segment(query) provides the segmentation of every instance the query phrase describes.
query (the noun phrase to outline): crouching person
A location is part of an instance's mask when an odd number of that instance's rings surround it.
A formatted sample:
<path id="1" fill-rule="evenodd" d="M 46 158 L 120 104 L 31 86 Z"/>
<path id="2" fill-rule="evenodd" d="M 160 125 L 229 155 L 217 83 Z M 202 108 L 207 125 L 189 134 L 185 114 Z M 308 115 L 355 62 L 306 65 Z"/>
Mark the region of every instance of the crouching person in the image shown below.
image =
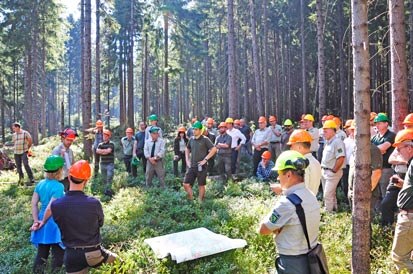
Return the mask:
<path id="1" fill-rule="evenodd" d="M 104 263 L 112 263 L 117 259 L 117 255 L 103 248 L 101 244 L 100 228 L 104 225 L 104 216 L 102 206 L 99 200 L 86 195 L 83 191 L 91 176 L 91 169 L 89 163 L 84 160 L 80 160 L 70 167 L 69 174 L 70 189 L 68 193 L 63 197 L 52 202 L 45 215 L 40 225 L 41 227 L 51 213 L 60 230 L 63 243 L 66 247 L 64 262 L 67 273 L 88 273 L 89 267 L 98 267 Z"/>
<path id="2" fill-rule="evenodd" d="M 314 248 L 317 244 L 320 220 L 320 206 L 314 194 L 305 186 L 304 179 L 304 171 L 308 164 L 308 160 L 301 154 L 295 151 L 285 151 L 277 158 L 274 169 L 278 172 L 278 178 L 280 182 L 283 194 L 269 214 L 261 223 L 259 229 L 259 233 L 263 235 L 273 235 L 279 255 L 275 263 L 278 274 L 292 273 L 309 274 L 309 262 L 307 257 L 308 247 Z M 287 197 L 294 194 L 301 199 L 301 205 L 304 211 L 305 219 L 308 235 L 308 244 L 302 228 L 295 206 Z"/>

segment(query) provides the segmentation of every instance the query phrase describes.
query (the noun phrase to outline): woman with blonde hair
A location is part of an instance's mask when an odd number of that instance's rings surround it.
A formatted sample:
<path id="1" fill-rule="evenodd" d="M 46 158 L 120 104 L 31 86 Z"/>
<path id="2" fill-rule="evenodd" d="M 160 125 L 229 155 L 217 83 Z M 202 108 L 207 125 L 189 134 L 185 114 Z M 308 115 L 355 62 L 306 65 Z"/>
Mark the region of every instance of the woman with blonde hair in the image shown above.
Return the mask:
<path id="1" fill-rule="evenodd" d="M 62 179 L 63 172 L 64 160 L 61 156 L 55 155 L 51 155 L 46 160 L 44 166 L 45 178 L 36 185 L 31 202 L 32 208 L 33 224 L 30 229 L 32 231 L 31 236 L 31 241 L 37 248 L 37 253 L 33 268 L 33 273 L 44 273 L 50 250 L 52 254 L 51 272 L 59 271 L 63 264 L 64 251 L 64 247 L 61 240 L 61 234 L 59 229 L 52 217 L 48 219 L 46 223 L 41 227 L 40 226 L 44 214 L 47 208 L 51 203 L 53 201 L 64 196 L 64 186 L 58 181 Z M 40 211 L 39 208 L 39 202 L 40 204 Z"/>

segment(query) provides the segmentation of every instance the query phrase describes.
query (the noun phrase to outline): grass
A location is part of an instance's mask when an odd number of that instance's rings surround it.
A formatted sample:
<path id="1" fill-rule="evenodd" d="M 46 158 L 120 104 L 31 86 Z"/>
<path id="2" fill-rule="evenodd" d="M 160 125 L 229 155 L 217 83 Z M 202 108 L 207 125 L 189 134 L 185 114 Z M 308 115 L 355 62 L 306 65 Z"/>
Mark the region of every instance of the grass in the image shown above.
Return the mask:
<path id="1" fill-rule="evenodd" d="M 267 273 L 274 268 L 275 246 L 271 237 L 261 236 L 256 233 L 257 226 L 262 218 L 267 214 L 277 198 L 271 194 L 268 186 L 249 178 L 237 183 L 230 183 L 225 188 L 219 181 L 208 181 L 206 201 L 202 204 L 187 201 L 181 186 L 181 179 L 172 176 L 172 155 L 169 151 L 166 161 L 168 174 L 166 178 L 167 189 L 163 190 L 156 188 L 148 189 L 144 187 L 144 178 L 141 167 L 138 167 L 139 177 L 133 180 L 127 177 L 123 163 L 117 160 L 114 187 L 116 194 L 110 201 L 101 194 L 101 184 L 99 178 L 88 184 L 87 193 L 98 197 L 102 201 L 105 214 L 105 223 L 102 229 L 103 245 L 119 254 L 124 263 L 111 266 L 103 266 L 91 273 Z M 12 172 L 4 172 L 0 177 L 0 208 L 2 213 L 0 217 L 0 273 L 30 273 L 36 250 L 29 242 L 29 228 L 31 224 L 30 203 L 33 187 L 21 187 L 6 182 L 16 182 L 17 175 Z M 198 227 L 205 227 L 216 233 L 220 233 L 232 238 L 241 238 L 247 241 L 248 247 L 210 256 L 196 260 L 177 264 L 169 258 L 161 259 L 155 258 L 152 251 L 143 241 L 148 238 Z M 329 215 L 322 211 L 322 218 L 320 238 L 326 250 L 331 273 L 350 273 L 351 249 L 351 213 L 345 212 Z M 395 273 L 395 269 L 389 257 L 393 231 L 382 229 L 374 223 L 371 255 L 372 259 L 372 273 Z M 52 138 L 34 149 L 35 157 L 30 160 L 37 180 L 42 179 L 42 165 L 47 154 L 58 142 L 58 138 Z M 75 146 L 75 155 L 81 155 L 80 146 Z"/>

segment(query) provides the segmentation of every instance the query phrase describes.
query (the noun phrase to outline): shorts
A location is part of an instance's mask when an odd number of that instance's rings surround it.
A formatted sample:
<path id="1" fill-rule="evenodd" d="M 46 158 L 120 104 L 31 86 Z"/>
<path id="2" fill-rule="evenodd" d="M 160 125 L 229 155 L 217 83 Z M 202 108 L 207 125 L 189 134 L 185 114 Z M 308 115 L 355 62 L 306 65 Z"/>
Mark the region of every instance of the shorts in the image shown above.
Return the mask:
<path id="1" fill-rule="evenodd" d="M 204 186 L 206 185 L 207 169 L 207 165 L 203 165 L 205 166 L 202 166 L 202 171 L 198 171 L 198 167 L 190 167 L 186 172 L 184 179 L 184 184 L 190 184 L 192 187 L 196 178 L 199 186 Z"/>
<path id="2" fill-rule="evenodd" d="M 100 246 L 96 247 L 88 248 L 66 248 L 64 258 L 65 267 L 67 273 L 86 273 L 84 271 L 91 267 L 95 268 L 98 267 L 104 263 L 113 263 L 117 256 L 117 255 L 107 250 Z"/>

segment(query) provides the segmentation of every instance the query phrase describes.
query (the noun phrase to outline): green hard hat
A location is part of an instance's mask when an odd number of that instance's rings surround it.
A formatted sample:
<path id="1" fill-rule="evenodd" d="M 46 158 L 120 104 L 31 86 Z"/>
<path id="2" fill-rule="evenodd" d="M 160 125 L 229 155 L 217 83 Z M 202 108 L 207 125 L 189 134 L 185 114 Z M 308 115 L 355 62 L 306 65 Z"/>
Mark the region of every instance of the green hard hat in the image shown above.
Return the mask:
<path id="1" fill-rule="evenodd" d="M 286 126 L 292 126 L 293 124 L 291 120 L 289 119 L 287 119 L 285 120 L 283 125 Z"/>
<path id="2" fill-rule="evenodd" d="M 148 117 L 149 121 L 157 121 L 158 119 L 157 115 L 155 114 L 153 114 Z"/>
<path id="3" fill-rule="evenodd" d="M 378 114 L 374 119 L 374 123 L 381 122 L 389 122 L 389 118 L 388 118 L 387 114 L 383 113 L 378 113 Z"/>
<path id="4" fill-rule="evenodd" d="M 203 126 L 201 122 L 200 121 L 196 121 L 192 126 L 192 128 L 201 129 L 203 128 Z"/>
<path id="5" fill-rule="evenodd" d="M 275 165 L 273 169 L 277 171 L 281 170 L 290 169 L 299 170 L 303 170 L 307 167 L 309 163 L 307 159 L 300 153 L 296 151 L 290 150 L 289 150 L 280 154 L 280 155 L 277 159 Z"/>
<path id="6" fill-rule="evenodd" d="M 161 129 L 158 127 L 154 126 L 150 128 L 149 132 L 152 133 L 156 133 Z"/>
<path id="7" fill-rule="evenodd" d="M 46 160 L 44 164 L 44 170 L 47 172 L 54 172 L 63 167 L 64 165 L 64 160 L 61 156 L 57 155 L 50 155 Z"/>
<path id="8" fill-rule="evenodd" d="M 132 158 L 131 164 L 134 166 L 138 166 L 138 165 L 140 162 L 139 158 L 135 156 L 135 157 Z"/>

